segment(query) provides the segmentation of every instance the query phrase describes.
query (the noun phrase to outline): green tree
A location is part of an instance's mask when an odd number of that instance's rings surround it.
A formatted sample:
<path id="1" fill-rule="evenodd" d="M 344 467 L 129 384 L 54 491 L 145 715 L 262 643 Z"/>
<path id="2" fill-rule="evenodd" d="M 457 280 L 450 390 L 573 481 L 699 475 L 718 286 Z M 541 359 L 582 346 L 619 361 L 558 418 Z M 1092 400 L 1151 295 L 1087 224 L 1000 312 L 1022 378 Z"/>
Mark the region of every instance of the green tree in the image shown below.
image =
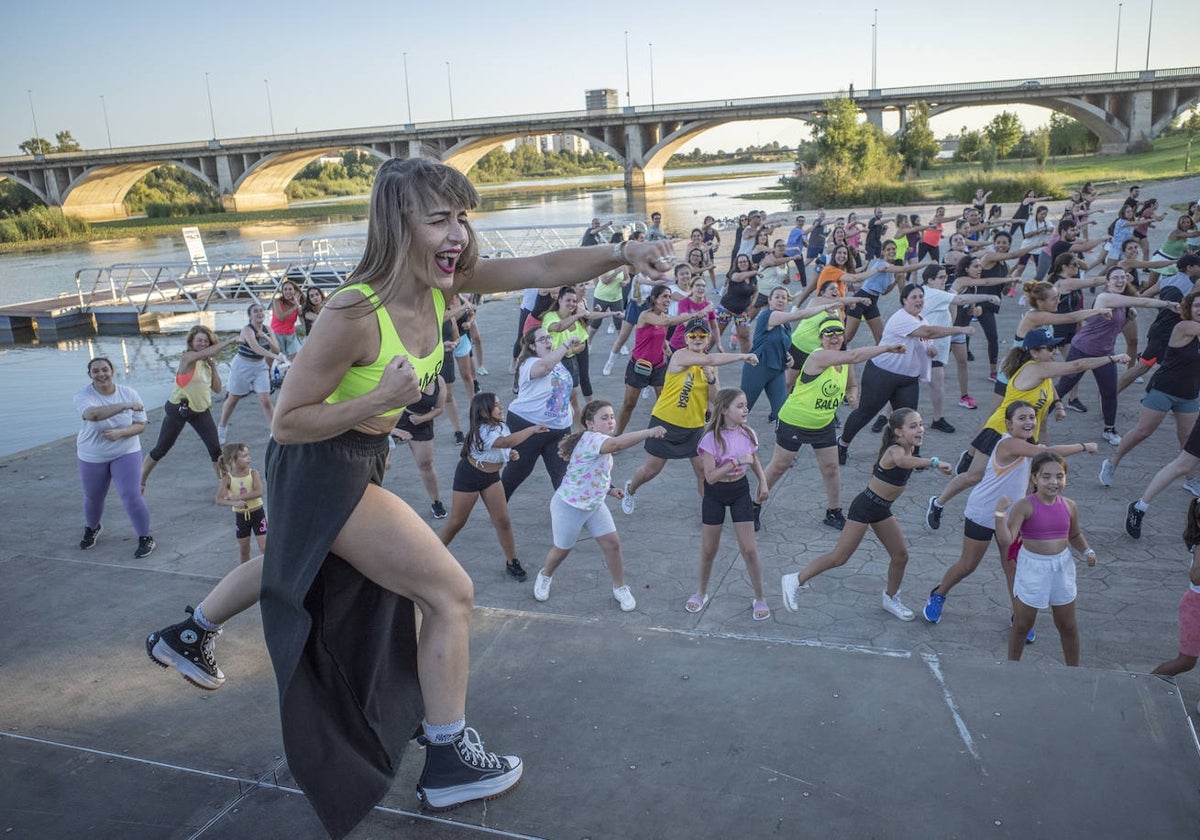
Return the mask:
<path id="1" fill-rule="evenodd" d="M 1078 121 L 1064 115 L 1057 113 L 1051 116 L 1048 126 L 1051 151 L 1051 155 L 1080 154 L 1095 152 L 1099 147 L 1099 138 L 1089 129 Z"/>
<path id="2" fill-rule="evenodd" d="M 26 154 L 33 155 L 41 154 L 43 155 L 52 153 L 53 147 L 51 143 L 44 138 L 38 137 L 34 137 L 20 143 L 19 146 L 20 151 Z"/>
<path id="3" fill-rule="evenodd" d="M 978 131 L 969 131 L 963 125 L 958 138 L 958 147 L 955 153 L 955 159 L 967 162 L 972 162 L 978 159 L 983 142 L 983 135 Z"/>
<path id="4" fill-rule="evenodd" d="M 984 127 L 983 131 L 994 148 L 999 157 L 1006 157 L 1021 140 L 1023 129 L 1020 119 L 1013 113 L 1006 110 L 997 115 Z"/>
<path id="5" fill-rule="evenodd" d="M 825 112 L 812 120 L 812 135 L 817 155 L 814 186 L 820 200 L 827 201 L 850 194 L 869 177 L 873 180 L 882 181 L 895 179 L 899 174 L 902 161 L 891 140 L 871 124 L 858 122 L 858 110 L 854 102 L 844 97 L 825 101 Z"/>
<path id="6" fill-rule="evenodd" d="M 1033 151 L 1033 157 L 1039 166 L 1044 166 L 1049 158 L 1050 154 L 1050 132 L 1048 128 L 1044 126 L 1035 130 L 1031 135 L 1031 143 Z"/>
<path id="7" fill-rule="evenodd" d="M 56 143 L 52 143 L 43 137 L 33 137 L 19 144 L 20 151 L 29 155 L 69 152 L 77 152 L 82 150 L 81 144 L 75 140 L 69 130 L 62 130 L 55 134 Z"/>
<path id="8" fill-rule="evenodd" d="M 74 139 L 69 130 L 63 130 L 56 133 L 55 137 L 57 141 L 53 152 L 75 152 L 82 151 L 82 147 L 80 143 Z"/>
<path id="9" fill-rule="evenodd" d="M 897 140 L 897 148 L 903 158 L 905 166 L 919 171 L 930 167 L 940 150 L 940 146 L 929 124 L 929 105 L 924 102 L 917 102 L 909 109 L 906 123 Z"/>
<path id="10" fill-rule="evenodd" d="M 992 172 L 995 168 L 998 156 L 998 151 L 989 138 L 985 137 L 980 147 L 979 154 L 979 160 L 981 168 L 985 172 Z"/>

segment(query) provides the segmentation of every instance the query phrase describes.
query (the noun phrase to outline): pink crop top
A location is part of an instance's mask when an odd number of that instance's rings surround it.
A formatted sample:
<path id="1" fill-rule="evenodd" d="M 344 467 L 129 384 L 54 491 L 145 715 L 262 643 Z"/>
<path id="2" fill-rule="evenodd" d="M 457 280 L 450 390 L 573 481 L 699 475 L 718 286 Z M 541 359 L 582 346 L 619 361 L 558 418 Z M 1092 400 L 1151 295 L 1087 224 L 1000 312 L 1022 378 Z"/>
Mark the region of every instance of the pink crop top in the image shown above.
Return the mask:
<path id="1" fill-rule="evenodd" d="M 1070 512 L 1060 495 L 1051 505 L 1045 505 L 1038 500 L 1036 494 L 1030 494 L 1027 498 L 1032 504 L 1032 513 L 1021 526 L 1021 535 L 1024 540 L 1053 540 L 1068 538 L 1070 531 Z"/>

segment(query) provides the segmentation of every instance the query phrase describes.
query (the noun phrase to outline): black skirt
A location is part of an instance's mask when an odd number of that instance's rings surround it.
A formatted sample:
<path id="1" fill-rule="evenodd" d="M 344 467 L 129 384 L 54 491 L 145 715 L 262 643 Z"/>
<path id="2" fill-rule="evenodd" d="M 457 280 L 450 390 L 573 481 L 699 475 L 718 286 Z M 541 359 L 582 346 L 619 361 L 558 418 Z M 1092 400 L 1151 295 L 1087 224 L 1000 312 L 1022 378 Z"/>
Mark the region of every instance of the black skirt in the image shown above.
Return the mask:
<path id="1" fill-rule="evenodd" d="M 272 505 L 272 533 L 265 552 L 261 598 L 264 635 L 277 678 L 283 741 L 290 770 L 331 837 L 338 838 L 352 830 L 391 787 L 405 745 L 424 715 L 416 669 L 416 633 L 413 602 L 373 584 L 329 549 L 370 483 L 381 484 L 388 448 L 387 435 L 370 435 L 350 431 L 326 441 L 282 446 L 271 439 L 266 453 L 266 489 Z"/>

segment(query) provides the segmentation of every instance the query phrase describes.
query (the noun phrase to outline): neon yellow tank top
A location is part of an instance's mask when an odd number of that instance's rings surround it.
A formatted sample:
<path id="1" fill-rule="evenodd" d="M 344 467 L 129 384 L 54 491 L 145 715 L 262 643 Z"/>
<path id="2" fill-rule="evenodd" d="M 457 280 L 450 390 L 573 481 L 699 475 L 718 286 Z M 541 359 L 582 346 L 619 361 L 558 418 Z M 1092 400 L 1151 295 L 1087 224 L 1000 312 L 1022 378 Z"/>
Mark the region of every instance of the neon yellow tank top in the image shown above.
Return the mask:
<path id="1" fill-rule="evenodd" d="M 554 312 L 547 312 L 542 318 L 542 325 L 547 331 L 552 340 L 552 347 L 556 349 L 567 343 L 572 336 L 576 337 L 582 342 L 587 342 L 587 331 L 581 322 L 577 321 L 565 330 L 557 331 L 548 330 L 550 326 L 562 320 L 561 316 Z M 570 352 L 567 356 L 574 356 Z"/>
<path id="2" fill-rule="evenodd" d="M 349 367 L 335 390 L 326 398 L 325 403 L 334 404 L 367 394 L 377 386 L 384 367 L 397 355 L 407 355 L 417 376 L 422 391 L 426 391 L 440 373 L 444 358 L 442 341 L 436 342 L 431 352 L 423 357 L 417 357 L 404 347 L 386 310 L 380 303 L 374 291 L 365 282 L 346 286 L 338 290 L 335 295 L 351 289 L 358 291 L 374 306 L 381 338 L 379 353 L 375 360 L 367 365 Z M 433 326 L 440 337 L 445 308 L 445 298 L 440 290 L 432 289 L 437 321 Z M 402 405 L 378 415 L 385 417 L 398 415 L 404 410 Z"/>
<path id="3" fill-rule="evenodd" d="M 197 413 L 202 412 L 210 408 L 212 404 L 211 380 L 211 371 L 205 361 L 196 362 L 190 375 L 176 375 L 176 387 L 168 402 L 178 405 L 183 398 L 188 400 L 190 410 Z"/>
<path id="4" fill-rule="evenodd" d="M 778 414 L 779 420 L 797 428 L 813 430 L 823 429 L 833 421 L 835 413 L 845 394 L 849 370 L 849 365 L 842 364 L 840 372 L 835 365 L 827 367 L 811 381 L 805 383 L 803 372 Z"/>
<path id="5" fill-rule="evenodd" d="M 702 367 L 695 365 L 677 373 L 666 372 L 662 390 L 652 410 L 652 416 L 678 427 L 692 429 L 703 427 L 708 403 L 709 384 Z"/>
<path id="6" fill-rule="evenodd" d="M 1038 427 L 1040 427 L 1057 396 L 1051 380 L 1046 378 L 1029 390 L 1019 390 L 1012 384 L 1025 367 L 1034 362 L 1027 362 L 1013 374 L 1008 382 L 1002 402 L 985 423 L 985 428 L 991 429 L 1002 435 L 1007 432 L 1005 424 L 1005 412 L 1010 404 L 1020 399 L 1034 406 Z"/>

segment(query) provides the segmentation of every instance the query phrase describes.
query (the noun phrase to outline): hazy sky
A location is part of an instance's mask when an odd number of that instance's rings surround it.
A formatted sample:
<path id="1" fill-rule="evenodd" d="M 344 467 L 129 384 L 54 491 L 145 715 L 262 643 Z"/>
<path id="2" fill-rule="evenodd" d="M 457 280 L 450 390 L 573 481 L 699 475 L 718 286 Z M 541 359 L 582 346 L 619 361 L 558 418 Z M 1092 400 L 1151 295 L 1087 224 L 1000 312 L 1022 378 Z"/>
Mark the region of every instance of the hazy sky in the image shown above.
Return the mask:
<path id="1" fill-rule="evenodd" d="M 585 3 L 425 2 L 364 0 L 343 4 L 306 0 L 185 3 L 118 0 L 112 3 L 49 1 L 8 5 L 5 45 L 0 54 L 0 155 L 19 155 L 18 144 L 34 134 L 34 115 L 43 138 L 67 128 L 87 148 L 107 147 L 104 106 L 115 146 L 205 140 L 213 135 L 205 83 L 208 73 L 216 135 L 225 138 L 269 133 L 272 113 L 277 133 L 404 123 L 409 114 L 402 54 L 406 52 L 413 122 L 450 119 L 449 60 L 455 118 L 583 109 L 585 88 L 615 87 L 626 104 L 626 31 L 632 103 L 650 104 L 653 43 L 653 98 L 658 103 L 818 92 L 871 85 L 873 9 L 878 8 L 877 80 L 880 87 L 1112 72 L 1116 56 L 1118 3 L 1107 0 L 1044 4 L 839 2 L 759 5 L 707 0 Z M 1154 68 L 1199 65 L 1195 37 L 1200 28 L 1200 1 L 1156 0 L 1149 66 Z M 696 139 L 707 150 L 776 140 L 789 145 L 803 135 L 802 122 L 774 121 L 726 125 Z M 1122 3 L 1119 70 L 1145 68 L 1151 0 Z M 989 119 L 996 110 L 955 110 L 934 121 L 938 136 Z M 1023 108 L 1026 125 L 1045 122 L 1047 111 Z"/>

